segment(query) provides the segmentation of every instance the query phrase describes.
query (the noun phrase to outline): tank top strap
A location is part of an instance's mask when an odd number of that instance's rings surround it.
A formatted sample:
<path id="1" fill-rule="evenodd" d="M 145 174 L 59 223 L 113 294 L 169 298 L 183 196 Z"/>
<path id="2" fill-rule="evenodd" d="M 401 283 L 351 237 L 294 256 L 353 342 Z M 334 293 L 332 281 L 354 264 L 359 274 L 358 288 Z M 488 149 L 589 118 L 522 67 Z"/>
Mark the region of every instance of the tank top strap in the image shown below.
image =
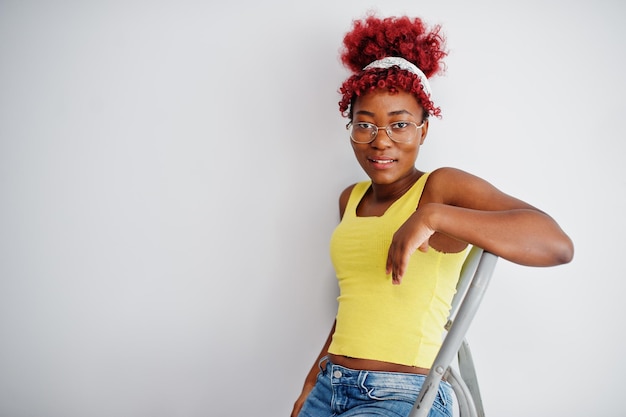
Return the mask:
<path id="1" fill-rule="evenodd" d="M 371 185 L 371 180 L 356 183 L 350 194 L 346 207 L 344 215 L 356 216 L 356 208 Z"/>

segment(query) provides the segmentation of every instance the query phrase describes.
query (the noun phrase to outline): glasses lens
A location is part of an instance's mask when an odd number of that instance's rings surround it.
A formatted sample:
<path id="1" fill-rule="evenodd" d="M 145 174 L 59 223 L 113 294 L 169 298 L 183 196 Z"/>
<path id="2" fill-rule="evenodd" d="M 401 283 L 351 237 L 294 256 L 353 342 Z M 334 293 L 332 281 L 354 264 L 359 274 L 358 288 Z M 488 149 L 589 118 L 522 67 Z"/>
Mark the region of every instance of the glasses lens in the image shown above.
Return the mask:
<path id="1" fill-rule="evenodd" d="M 393 141 L 405 143 L 412 141 L 415 136 L 416 136 L 418 127 L 417 125 L 411 122 L 396 122 L 389 125 L 387 131 Z"/>
<path id="2" fill-rule="evenodd" d="M 410 142 L 415 138 L 417 131 L 422 125 L 418 126 L 412 122 L 399 121 L 392 123 L 385 128 L 387 135 L 394 141 L 400 143 L 406 143 Z M 379 128 L 373 124 L 365 122 L 359 122 L 347 125 L 352 140 L 357 143 L 371 143 L 376 137 L 379 132 Z"/>
<path id="3" fill-rule="evenodd" d="M 377 131 L 377 127 L 375 125 L 368 123 L 356 123 L 349 126 L 350 136 L 353 141 L 359 143 L 369 143 L 373 140 L 376 135 Z"/>

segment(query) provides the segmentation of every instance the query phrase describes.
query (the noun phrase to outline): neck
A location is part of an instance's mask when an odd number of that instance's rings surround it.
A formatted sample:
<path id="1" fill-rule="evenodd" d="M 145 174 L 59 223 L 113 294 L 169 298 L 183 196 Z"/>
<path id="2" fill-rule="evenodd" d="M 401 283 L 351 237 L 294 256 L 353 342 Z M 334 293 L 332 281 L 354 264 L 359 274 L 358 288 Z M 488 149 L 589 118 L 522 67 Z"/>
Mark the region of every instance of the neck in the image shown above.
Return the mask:
<path id="1" fill-rule="evenodd" d="M 407 175 L 390 184 L 382 184 L 372 183 L 372 196 L 375 202 L 383 203 L 396 200 L 406 193 L 424 173 L 415 169 Z"/>

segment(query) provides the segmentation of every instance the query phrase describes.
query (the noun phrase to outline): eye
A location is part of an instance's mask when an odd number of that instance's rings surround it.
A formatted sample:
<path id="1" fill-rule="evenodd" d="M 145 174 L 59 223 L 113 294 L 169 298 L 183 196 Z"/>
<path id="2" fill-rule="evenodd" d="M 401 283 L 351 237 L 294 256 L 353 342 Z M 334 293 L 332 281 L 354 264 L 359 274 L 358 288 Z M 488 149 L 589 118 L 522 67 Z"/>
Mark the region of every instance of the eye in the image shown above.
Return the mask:
<path id="1" fill-rule="evenodd" d="M 373 124 L 365 122 L 356 122 L 354 125 L 355 128 L 365 130 L 370 130 L 373 128 Z"/>
<path id="2" fill-rule="evenodd" d="M 404 130 L 410 126 L 410 122 L 400 121 L 399 122 L 395 122 L 390 125 L 391 129 L 394 130 L 399 131 Z"/>

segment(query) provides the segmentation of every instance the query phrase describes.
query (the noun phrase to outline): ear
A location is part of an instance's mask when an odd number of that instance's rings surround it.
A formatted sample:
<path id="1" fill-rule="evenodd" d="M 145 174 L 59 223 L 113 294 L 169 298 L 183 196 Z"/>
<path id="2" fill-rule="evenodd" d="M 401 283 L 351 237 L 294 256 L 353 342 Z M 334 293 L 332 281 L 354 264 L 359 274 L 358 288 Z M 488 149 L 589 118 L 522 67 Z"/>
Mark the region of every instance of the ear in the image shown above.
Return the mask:
<path id="1" fill-rule="evenodd" d="M 421 129 L 421 135 L 420 144 L 421 146 L 424 142 L 426 138 L 428 131 L 429 124 L 429 120 L 425 118 L 423 127 Z"/>

